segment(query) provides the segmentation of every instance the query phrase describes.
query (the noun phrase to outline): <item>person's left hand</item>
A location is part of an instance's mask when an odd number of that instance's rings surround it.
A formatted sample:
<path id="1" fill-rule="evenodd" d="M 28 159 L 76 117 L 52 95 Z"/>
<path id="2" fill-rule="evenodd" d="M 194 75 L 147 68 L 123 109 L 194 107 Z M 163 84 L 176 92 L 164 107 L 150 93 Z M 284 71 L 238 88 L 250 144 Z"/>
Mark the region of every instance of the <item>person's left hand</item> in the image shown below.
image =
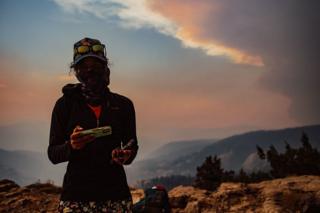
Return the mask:
<path id="1" fill-rule="evenodd" d="M 121 149 L 117 148 L 112 151 L 112 161 L 118 163 L 116 164 L 122 165 L 129 159 L 132 153 L 132 151 L 127 149 Z"/>

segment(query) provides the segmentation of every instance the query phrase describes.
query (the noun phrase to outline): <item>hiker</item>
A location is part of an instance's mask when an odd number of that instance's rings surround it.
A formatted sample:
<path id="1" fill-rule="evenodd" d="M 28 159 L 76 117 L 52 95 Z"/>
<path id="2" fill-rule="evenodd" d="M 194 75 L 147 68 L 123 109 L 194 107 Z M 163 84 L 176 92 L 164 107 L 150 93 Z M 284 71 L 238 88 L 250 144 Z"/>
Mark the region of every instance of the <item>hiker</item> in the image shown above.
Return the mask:
<path id="1" fill-rule="evenodd" d="M 123 165 L 131 164 L 136 156 L 138 148 L 135 119 L 135 111 L 132 101 L 126 97 L 112 92 L 108 89 L 110 72 L 105 46 L 98 39 L 84 38 L 74 44 L 73 62 L 70 67 L 80 83 L 65 85 L 62 90 L 63 94 L 56 102 L 52 113 L 51 121 L 49 145 L 47 150 L 50 161 L 54 164 L 68 161 L 66 172 L 64 176 L 61 196 L 58 208 L 58 212 L 132 212 L 132 199 Z M 84 134 L 86 130 L 93 129 L 98 127 L 110 128 L 107 135 L 101 136 L 90 134 Z"/>

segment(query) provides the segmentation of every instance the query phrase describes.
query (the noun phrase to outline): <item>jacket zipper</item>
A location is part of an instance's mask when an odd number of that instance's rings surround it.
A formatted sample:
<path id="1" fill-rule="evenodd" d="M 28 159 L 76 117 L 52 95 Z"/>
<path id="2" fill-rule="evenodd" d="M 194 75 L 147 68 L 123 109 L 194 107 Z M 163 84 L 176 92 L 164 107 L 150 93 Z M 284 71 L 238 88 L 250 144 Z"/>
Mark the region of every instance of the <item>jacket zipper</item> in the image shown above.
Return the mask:
<path id="1" fill-rule="evenodd" d="M 94 115 L 94 117 L 96 118 L 96 127 L 99 127 L 100 126 L 100 118 L 101 116 L 99 116 L 99 118 L 96 117 L 95 112 L 93 112 L 91 109 L 90 110 L 92 114 Z M 89 107 L 90 108 L 90 107 Z"/>

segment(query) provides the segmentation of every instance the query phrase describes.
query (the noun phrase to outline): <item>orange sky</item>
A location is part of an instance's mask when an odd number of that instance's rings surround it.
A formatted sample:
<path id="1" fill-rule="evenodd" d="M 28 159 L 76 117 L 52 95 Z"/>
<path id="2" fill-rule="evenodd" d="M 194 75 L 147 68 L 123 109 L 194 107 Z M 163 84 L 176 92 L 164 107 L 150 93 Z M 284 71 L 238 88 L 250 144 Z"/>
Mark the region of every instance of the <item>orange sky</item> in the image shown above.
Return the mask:
<path id="1" fill-rule="evenodd" d="M 217 73 L 217 79 L 212 79 L 212 83 L 219 82 L 215 85 L 211 85 L 218 90 L 210 94 L 202 93 L 201 78 L 196 82 L 185 75 L 186 82 L 175 83 L 175 79 L 166 79 L 156 75 L 139 77 L 129 79 L 122 76 L 116 69 L 111 75 L 111 90 L 127 96 L 133 100 L 136 110 L 138 135 L 144 146 L 148 150 L 170 141 L 186 139 L 211 138 L 227 136 L 231 131 L 235 132 L 266 127 L 274 128 L 292 125 L 294 122 L 286 112 L 290 104 L 290 100 L 281 95 L 272 93 L 262 89 L 255 82 L 251 85 L 246 85 L 239 80 L 229 84 L 219 84 L 221 74 Z M 1 62 L 1 67 L 5 70 L 2 74 L 0 93 L 1 97 L 1 125 L 5 126 L 11 124 L 36 122 L 49 123 L 52 109 L 55 102 L 61 95 L 61 87 L 67 83 L 76 82 L 74 77 L 67 74 L 67 69 L 53 74 L 45 74 L 40 71 L 26 65 L 22 61 L 14 64 L 8 59 Z M 250 81 L 258 81 L 259 75 L 255 75 Z M 277 102 L 277 108 L 272 104 Z M 18 71 L 25 70 L 25 74 Z"/>

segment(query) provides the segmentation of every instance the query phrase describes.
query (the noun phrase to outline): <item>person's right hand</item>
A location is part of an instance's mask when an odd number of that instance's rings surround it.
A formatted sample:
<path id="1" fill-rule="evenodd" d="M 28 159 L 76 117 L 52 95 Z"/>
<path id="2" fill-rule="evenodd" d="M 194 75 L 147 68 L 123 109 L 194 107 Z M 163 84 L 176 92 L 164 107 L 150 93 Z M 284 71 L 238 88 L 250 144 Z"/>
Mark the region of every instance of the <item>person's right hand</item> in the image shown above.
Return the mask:
<path id="1" fill-rule="evenodd" d="M 94 136 L 88 135 L 83 135 L 85 136 L 78 134 L 84 129 L 78 125 L 77 125 L 73 131 L 73 132 L 70 137 L 70 139 L 71 147 L 78 150 L 83 148 L 86 144 L 87 143 L 92 141 L 96 138 Z"/>

